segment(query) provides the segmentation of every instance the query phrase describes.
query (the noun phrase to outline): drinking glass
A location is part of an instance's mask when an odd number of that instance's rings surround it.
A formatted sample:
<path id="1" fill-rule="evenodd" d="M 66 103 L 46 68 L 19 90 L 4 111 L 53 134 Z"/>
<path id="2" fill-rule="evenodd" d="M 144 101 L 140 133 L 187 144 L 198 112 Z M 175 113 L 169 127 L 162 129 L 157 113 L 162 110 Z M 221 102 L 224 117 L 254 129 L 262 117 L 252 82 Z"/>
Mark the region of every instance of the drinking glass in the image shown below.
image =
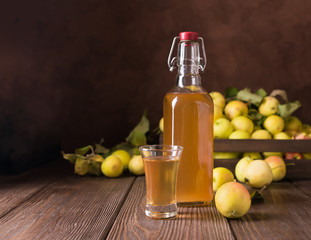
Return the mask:
<path id="1" fill-rule="evenodd" d="M 139 148 L 141 154 L 144 162 L 146 186 L 146 201 L 145 214 L 149 217 L 158 219 L 175 217 L 177 214 L 176 191 L 176 181 L 179 162 L 183 149 L 181 146 L 171 145 L 146 145 Z"/>

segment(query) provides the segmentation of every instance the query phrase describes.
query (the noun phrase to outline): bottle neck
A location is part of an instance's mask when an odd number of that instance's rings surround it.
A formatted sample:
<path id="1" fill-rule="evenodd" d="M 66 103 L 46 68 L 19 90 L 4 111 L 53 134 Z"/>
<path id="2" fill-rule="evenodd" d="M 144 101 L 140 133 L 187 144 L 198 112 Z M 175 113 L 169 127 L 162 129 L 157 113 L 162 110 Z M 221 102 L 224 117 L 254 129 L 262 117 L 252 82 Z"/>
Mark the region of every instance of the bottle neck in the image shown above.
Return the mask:
<path id="1" fill-rule="evenodd" d="M 182 65 L 178 67 L 177 82 L 177 86 L 183 88 L 183 87 L 192 86 L 196 86 L 200 87 L 201 85 L 201 78 L 199 74 L 199 67 L 196 65 Z"/>

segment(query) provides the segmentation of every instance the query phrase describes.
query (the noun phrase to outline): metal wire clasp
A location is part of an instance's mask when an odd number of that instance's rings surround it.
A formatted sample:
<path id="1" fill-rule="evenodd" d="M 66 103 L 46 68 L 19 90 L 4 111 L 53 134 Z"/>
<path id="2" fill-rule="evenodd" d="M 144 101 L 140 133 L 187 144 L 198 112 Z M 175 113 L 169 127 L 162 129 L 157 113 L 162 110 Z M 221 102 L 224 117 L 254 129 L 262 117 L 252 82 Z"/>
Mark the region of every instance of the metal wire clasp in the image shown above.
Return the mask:
<path id="1" fill-rule="evenodd" d="M 170 71 L 172 72 L 176 66 L 177 58 L 178 57 L 174 57 L 173 59 L 171 59 L 172 55 L 176 42 L 177 39 L 180 39 L 180 37 L 174 37 L 171 47 L 168 58 L 168 66 Z"/>
<path id="2" fill-rule="evenodd" d="M 169 54 L 168 59 L 168 65 L 169 69 L 171 72 L 175 69 L 177 64 L 176 64 L 178 60 L 178 57 L 173 57 L 172 59 L 172 55 L 176 44 L 177 39 L 180 39 L 180 37 L 174 37 Z M 205 70 L 207 61 L 206 58 L 206 56 L 204 42 L 202 37 L 198 37 L 198 39 L 201 43 L 202 52 L 203 56 L 203 60 L 201 57 L 200 60 L 199 64 L 199 68 L 202 72 Z"/>

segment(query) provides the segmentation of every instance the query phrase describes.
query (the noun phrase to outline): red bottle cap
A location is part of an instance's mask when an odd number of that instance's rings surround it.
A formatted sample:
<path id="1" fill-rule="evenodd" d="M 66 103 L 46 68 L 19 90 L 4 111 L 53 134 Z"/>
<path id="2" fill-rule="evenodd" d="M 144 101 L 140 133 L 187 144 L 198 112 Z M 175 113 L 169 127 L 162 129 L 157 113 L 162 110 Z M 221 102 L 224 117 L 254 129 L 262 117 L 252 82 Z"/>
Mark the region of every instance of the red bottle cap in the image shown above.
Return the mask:
<path id="1" fill-rule="evenodd" d="M 183 41 L 194 41 L 198 39 L 198 33 L 196 32 L 182 32 L 178 35 L 180 36 L 180 40 Z"/>

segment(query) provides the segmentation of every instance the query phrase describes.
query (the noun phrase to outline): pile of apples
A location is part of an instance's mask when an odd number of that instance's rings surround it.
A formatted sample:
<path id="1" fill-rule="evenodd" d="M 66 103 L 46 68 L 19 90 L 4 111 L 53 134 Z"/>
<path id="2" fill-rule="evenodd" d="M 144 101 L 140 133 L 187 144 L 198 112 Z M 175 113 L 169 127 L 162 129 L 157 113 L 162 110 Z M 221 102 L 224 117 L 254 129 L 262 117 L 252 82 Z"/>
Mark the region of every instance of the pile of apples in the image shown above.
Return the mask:
<path id="1" fill-rule="evenodd" d="M 238 91 L 237 88 L 233 94 L 224 96 L 222 93 L 214 91 L 210 93 L 214 103 L 214 139 L 225 139 L 311 139 L 311 126 L 307 124 L 303 124 L 298 118 L 292 115 L 294 111 L 301 106 L 299 101 L 292 102 L 288 102 L 285 91 L 281 90 L 275 90 L 269 96 L 262 88 L 255 93 L 251 93 L 249 89 L 245 89 Z M 215 153 L 215 158 L 238 158 L 238 153 Z M 285 156 L 288 159 L 299 158 L 311 158 L 310 154 L 306 154 L 306 156 L 294 154 Z M 263 153 L 264 157 L 275 155 L 283 157 L 283 153 Z M 254 158 L 261 158 L 260 153 L 252 153 Z M 285 103 L 281 104 L 278 97 L 283 99 Z M 250 153 L 247 153 L 243 156 L 246 156 Z"/>
<path id="2" fill-rule="evenodd" d="M 239 182 L 235 181 L 233 173 L 229 169 L 222 167 L 213 168 L 213 191 L 216 192 L 215 197 L 215 203 L 216 207 L 222 215 L 228 218 L 239 218 L 246 214 L 251 206 L 251 195 L 245 185 L 248 184 L 253 189 L 265 189 L 271 182 L 282 180 L 286 174 L 286 166 L 282 158 L 278 156 L 271 156 L 263 160 L 255 160 L 249 157 L 244 157 L 236 164 L 235 171 L 235 176 Z M 258 193 L 255 190 L 254 193 Z"/>

